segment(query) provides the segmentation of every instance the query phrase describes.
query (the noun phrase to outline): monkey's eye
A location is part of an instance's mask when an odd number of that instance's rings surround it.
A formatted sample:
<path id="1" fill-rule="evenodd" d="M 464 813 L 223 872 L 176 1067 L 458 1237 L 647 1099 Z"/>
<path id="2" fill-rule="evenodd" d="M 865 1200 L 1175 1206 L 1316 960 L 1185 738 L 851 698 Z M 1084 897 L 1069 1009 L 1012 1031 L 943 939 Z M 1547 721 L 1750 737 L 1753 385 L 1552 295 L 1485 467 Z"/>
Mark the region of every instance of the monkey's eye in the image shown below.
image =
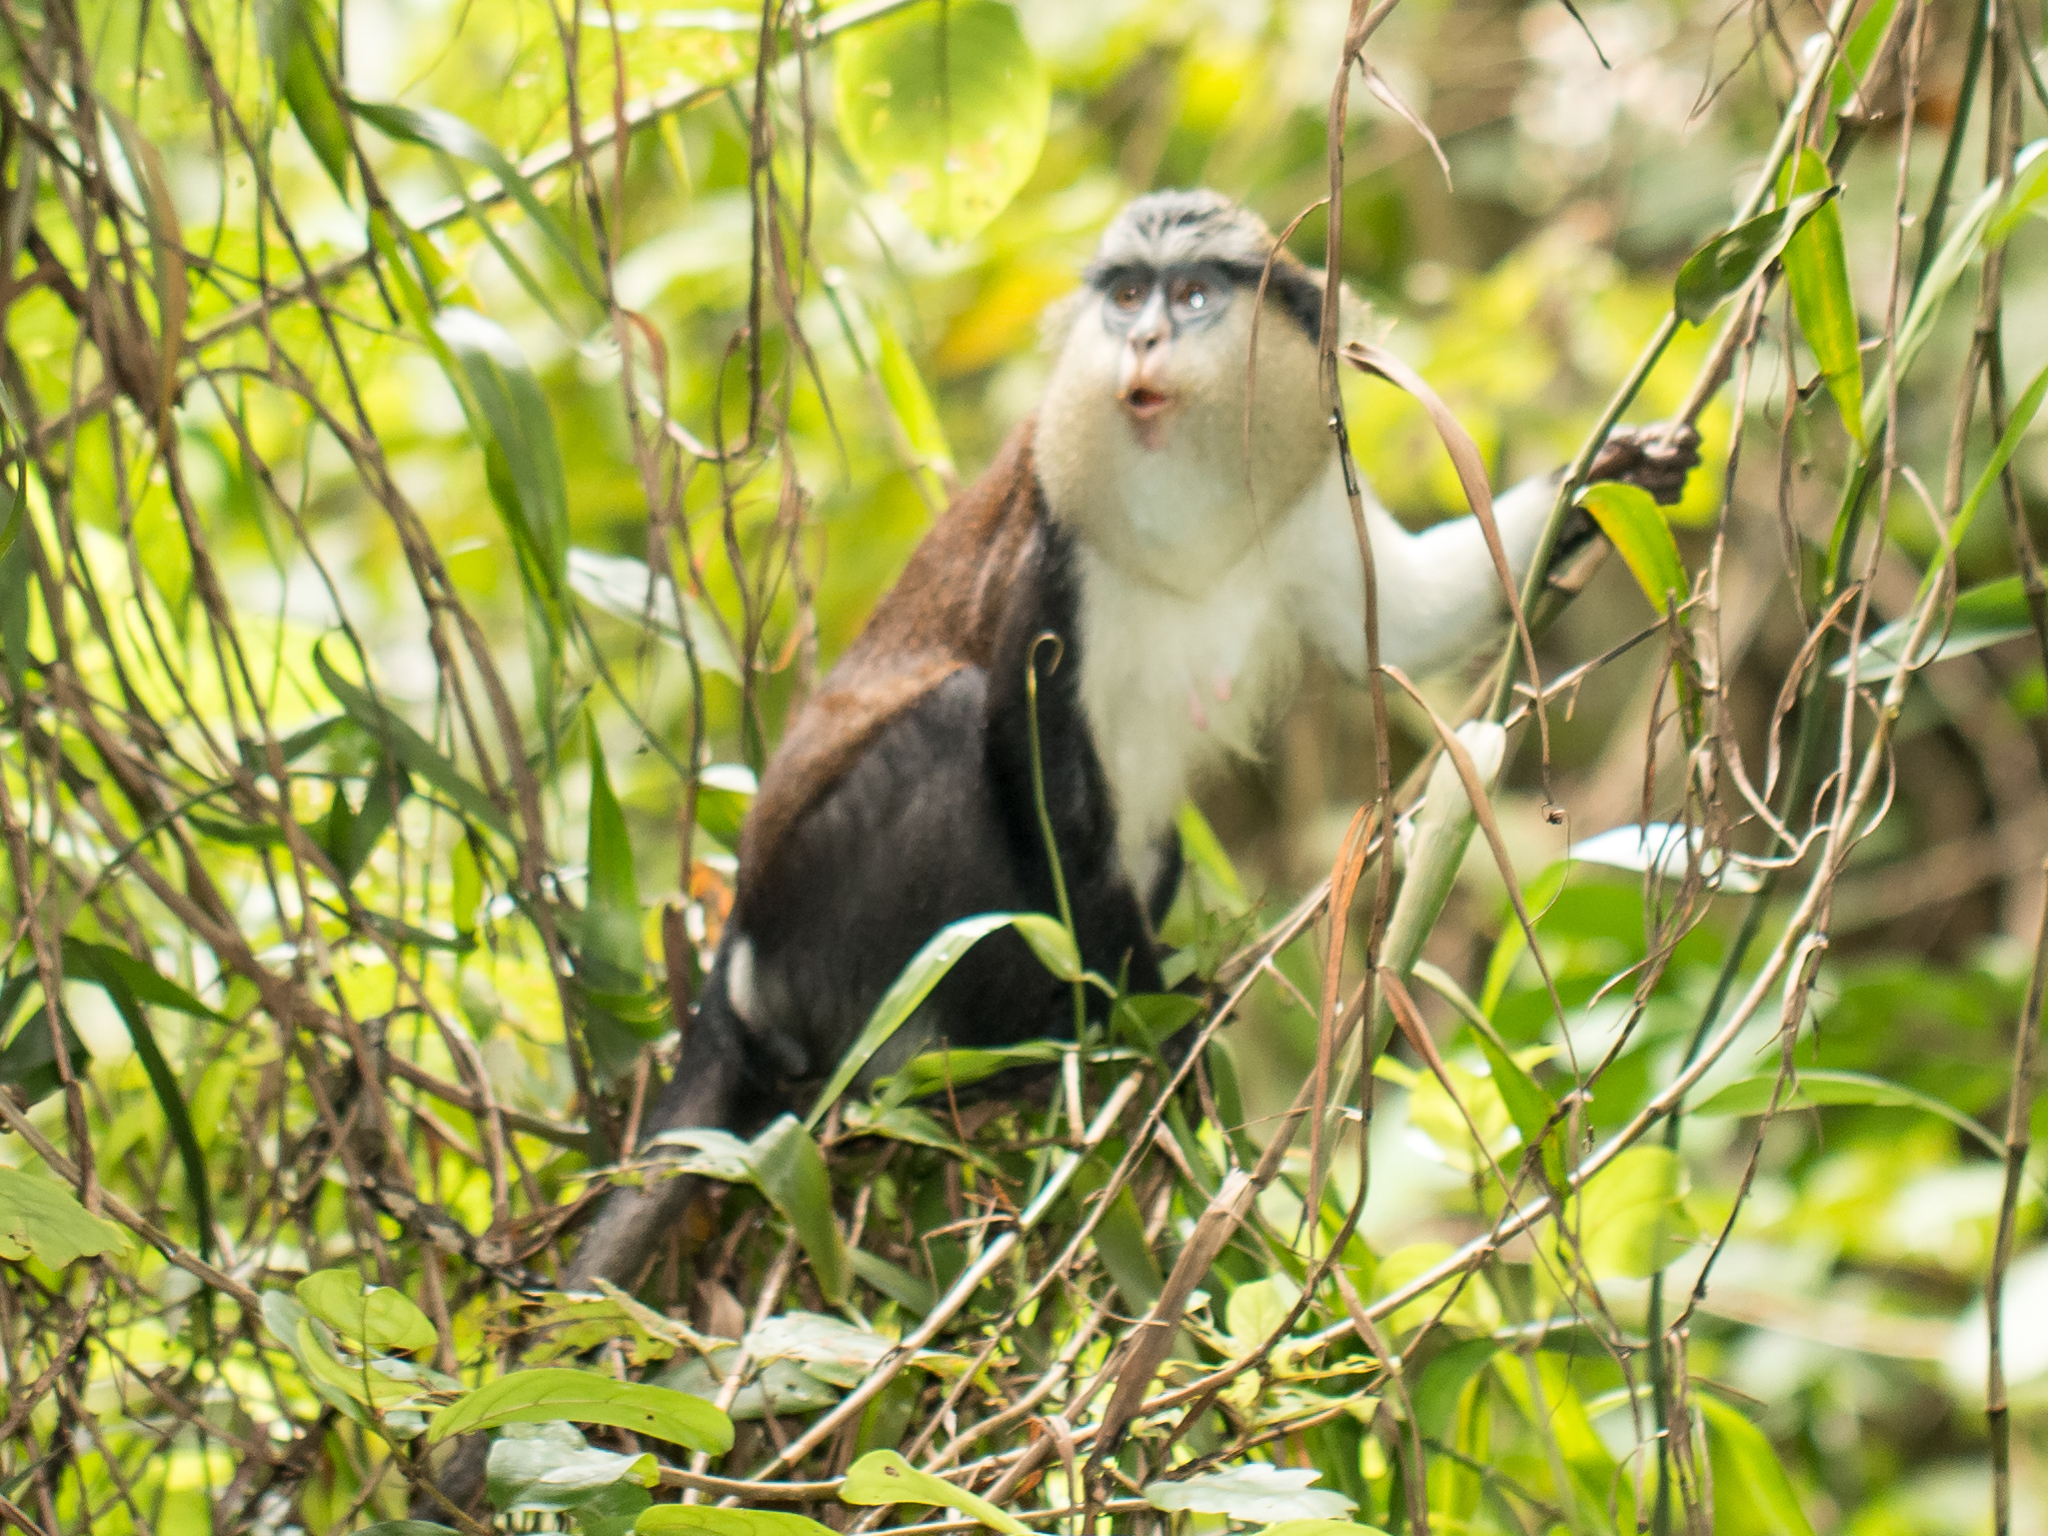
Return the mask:
<path id="1" fill-rule="evenodd" d="M 1216 294 L 1210 281 L 1205 278 L 1191 277 L 1182 279 L 1174 284 L 1172 292 L 1172 301 L 1176 309 L 1189 314 L 1205 314 L 1215 307 Z"/>
<path id="2" fill-rule="evenodd" d="M 1133 312 L 1140 308 L 1149 290 L 1137 280 L 1126 280 L 1117 284 L 1113 290 L 1112 297 L 1113 302 L 1120 311 Z"/>

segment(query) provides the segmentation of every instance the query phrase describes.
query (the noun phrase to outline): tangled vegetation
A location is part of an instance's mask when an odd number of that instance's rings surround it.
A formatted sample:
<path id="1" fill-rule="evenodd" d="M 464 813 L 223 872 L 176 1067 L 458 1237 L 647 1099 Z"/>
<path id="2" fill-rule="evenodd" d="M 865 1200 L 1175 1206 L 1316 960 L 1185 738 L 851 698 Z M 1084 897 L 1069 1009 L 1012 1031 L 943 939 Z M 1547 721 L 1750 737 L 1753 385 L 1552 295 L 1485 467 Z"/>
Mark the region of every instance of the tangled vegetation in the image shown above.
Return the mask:
<path id="1" fill-rule="evenodd" d="M 445 1446 L 484 1430 L 499 1527 L 792 1536 L 811 1530 L 1855 1533 L 2048 1530 L 2048 1257 L 2032 1128 L 2048 918 L 2048 596 L 2036 545 L 2048 484 L 2035 418 L 2048 387 L 2048 106 L 2031 37 L 2048 18 L 1992 0 L 1231 3 L 1226 0 L 766 0 L 758 11 L 351 0 L 0 0 L 0 832 L 7 848 L 0 1000 L 0 1523 L 37 1535 L 480 1530 L 434 1490 Z M 1084 1039 L 920 1058 L 870 1093 L 829 1090 L 750 1141 L 699 1132 L 654 1163 L 622 1162 L 732 902 L 737 827 L 780 722 L 845 645 L 939 508 L 1038 396 L 1037 323 L 1128 195 L 1203 183 L 1243 197 L 1370 306 L 1339 413 L 1349 447 L 1387 505 L 1418 521 L 1464 507 L 1474 466 L 1498 484 L 1568 463 L 1571 492 L 1618 421 L 1695 421 L 1708 459 L 1670 519 L 1619 486 L 1584 495 L 1609 539 L 1521 597 L 1528 624 L 1448 680 L 1310 681 L 1270 758 L 1182 812 L 1189 875 L 1166 929 L 1174 994 L 1124 997 Z M 612 1183 L 669 1173 L 676 1158 L 716 1181 L 637 1293 L 552 1289 L 579 1222 Z M 1079 967 L 1052 916 L 996 914 L 936 937 L 870 1026 L 884 1031 L 978 931 L 1015 921 L 1055 971 Z M 972 1090 L 1022 1064 L 1023 1093 Z"/>

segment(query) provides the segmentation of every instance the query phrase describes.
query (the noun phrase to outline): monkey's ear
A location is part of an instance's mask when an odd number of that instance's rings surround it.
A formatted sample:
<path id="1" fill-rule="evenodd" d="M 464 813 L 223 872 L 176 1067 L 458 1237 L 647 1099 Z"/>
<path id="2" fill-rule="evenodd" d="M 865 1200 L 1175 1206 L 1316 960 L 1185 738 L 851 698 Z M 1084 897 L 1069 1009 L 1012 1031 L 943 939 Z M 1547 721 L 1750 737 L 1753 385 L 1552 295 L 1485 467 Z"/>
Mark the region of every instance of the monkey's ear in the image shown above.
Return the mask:
<path id="1" fill-rule="evenodd" d="M 1378 319 L 1371 303 L 1346 283 L 1341 283 L 1339 289 L 1339 312 L 1338 343 L 1340 347 L 1356 342 L 1382 343 L 1393 322 Z M 1319 292 L 1324 291 L 1327 269 L 1315 267 L 1307 269 Z"/>
<path id="2" fill-rule="evenodd" d="M 1041 313 L 1038 324 L 1038 343 L 1041 351 L 1050 354 L 1057 353 L 1065 341 L 1086 298 L 1093 291 L 1085 284 L 1047 304 Z"/>

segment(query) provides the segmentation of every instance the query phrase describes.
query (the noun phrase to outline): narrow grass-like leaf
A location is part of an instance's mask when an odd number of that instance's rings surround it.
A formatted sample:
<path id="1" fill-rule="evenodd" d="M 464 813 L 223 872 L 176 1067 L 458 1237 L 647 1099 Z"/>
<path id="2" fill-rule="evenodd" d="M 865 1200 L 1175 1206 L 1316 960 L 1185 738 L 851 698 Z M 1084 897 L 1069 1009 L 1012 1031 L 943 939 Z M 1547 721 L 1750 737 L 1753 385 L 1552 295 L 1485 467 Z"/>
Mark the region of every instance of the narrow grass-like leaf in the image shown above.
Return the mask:
<path id="1" fill-rule="evenodd" d="M 1689 595 L 1690 585 L 1668 526 L 1650 494 L 1639 487 L 1618 482 L 1601 482 L 1585 487 L 1579 500 L 1623 558 L 1653 609 L 1661 615 L 1669 613 Z"/>
<path id="2" fill-rule="evenodd" d="M 448 154 L 482 167 L 495 178 L 562 257 L 583 288 L 597 303 L 606 302 L 602 286 L 596 281 L 568 229 L 544 203 L 530 181 L 495 144 L 463 119 L 443 110 L 350 99 L 349 109 L 388 137 Z"/>
<path id="3" fill-rule="evenodd" d="M 835 1536 L 830 1528 L 812 1519 L 789 1512 L 727 1508 L 710 1505 L 664 1504 L 648 1509 L 639 1516 L 633 1528 L 635 1536 L 681 1536 L 685 1533 L 701 1532 L 711 1536 Z"/>
<path id="4" fill-rule="evenodd" d="M 373 698 L 366 690 L 345 680 L 325 657 L 323 646 L 315 646 L 311 655 L 319 677 L 344 710 L 408 770 L 444 793 L 461 813 L 475 823 L 510 838 L 511 826 L 486 795 L 461 775 L 450 760 L 412 726 Z"/>
<path id="5" fill-rule="evenodd" d="M 128 118 L 103 102 L 100 109 L 113 129 L 144 198 L 145 226 L 150 240 L 152 280 L 158 313 L 157 394 L 154 402 L 158 431 L 169 432 L 169 410 L 178 392 L 178 371 L 189 306 L 186 254 L 177 209 L 168 188 L 161 153 Z"/>
<path id="6" fill-rule="evenodd" d="M 1567 855 L 1572 860 L 1642 873 L 1655 870 L 1667 879 L 1682 879 L 1696 852 L 1704 879 L 1726 892 L 1747 894 L 1760 888 L 1759 878 L 1750 870 L 1728 864 L 1722 850 L 1705 846 L 1705 830 L 1672 823 L 1625 824 L 1572 844 Z"/>
<path id="7" fill-rule="evenodd" d="M 448 308 L 434 316 L 433 330 L 459 363 L 469 399 L 482 419 L 473 425 L 484 445 L 489 486 L 540 595 L 558 604 L 566 590 L 569 536 L 566 478 L 553 421 L 540 386 L 513 339 L 493 321 L 470 309 Z M 559 615 L 550 622 L 559 629 Z"/>
<path id="8" fill-rule="evenodd" d="M 1830 203 L 1817 209 L 1786 246 L 1783 259 L 1798 324 L 1819 364 L 1847 429 L 1860 445 L 1863 441 L 1861 335 L 1850 288 L 1839 208 Z M 1801 149 L 1788 161 L 1779 181 L 1778 200 L 1783 205 L 1832 185 L 1824 160 L 1811 150 Z"/>
<path id="9" fill-rule="evenodd" d="M 645 954 L 641 926 L 642 914 L 630 836 L 610 781 L 607 764 L 594 722 L 585 720 L 590 772 L 587 845 L 588 889 L 582 948 L 585 963 L 594 961 L 607 976 L 600 983 L 615 989 L 633 987 L 644 978 Z"/>
<path id="10" fill-rule="evenodd" d="M 1942 1100 L 1881 1077 L 1850 1071 L 1810 1069 L 1801 1071 L 1794 1083 L 1788 1085 L 1779 1108 L 1833 1105 L 1912 1108 L 1936 1115 L 1954 1126 L 1994 1156 L 2004 1156 L 2003 1142 L 1975 1119 Z M 1732 1082 L 1689 1111 L 1695 1116 L 1754 1116 L 1766 1112 L 1779 1082 L 1777 1073 L 1763 1073 Z"/>
<path id="11" fill-rule="evenodd" d="M 279 0 L 271 22 L 270 50 L 282 97 L 306 140 L 345 200 L 348 195 L 352 146 L 348 127 L 330 84 L 336 53 L 333 26 L 316 0 Z"/>
<path id="12" fill-rule="evenodd" d="M 31 573 L 30 544 L 37 537 L 27 512 L 26 475 L 13 487 L 8 511 L 0 526 L 0 666 L 4 666 L 11 698 L 18 710 L 25 704 L 30 620 L 29 578 Z"/>
<path id="13" fill-rule="evenodd" d="M 942 929 L 919 950 L 877 1004 L 856 1040 L 847 1050 L 834 1073 L 820 1093 L 804 1123 L 806 1130 L 815 1129 L 831 1106 L 860 1073 L 870 1059 L 898 1030 L 965 953 L 988 934 L 1015 923 L 1020 913 L 989 913 L 963 918 Z"/>
<path id="14" fill-rule="evenodd" d="M 1834 68 L 1830 83 L 1830 112 L 1839 113 L 1864 81 L 1870 64 L 1885 35 L 1899 0 L 1877 0 L 1866 9 L 1844 44 L 1841 59 Z"/>
<path id="15" fill-rule="evenodd" d="M 1960 593 L 1954 605 L 1952 620 L 1945 634 L 1935 633 L 1936 647 L 1913 661 L 1915 667 L 1970 653 L 2033 632 L 2023 579 L 2016 575 L 1988 582 Z M 1864 683 L 1888 680 L 1904 663 L 1903 649 L 1915 625 L 1910 616 L 1886 624 L 1865 640 L 1856 657 L 1857 675 Z M 1832 676 L 1846 676 L 1849 664 L 1846 656 L 1835 662 L 1830 670 Z"/>
<path id="16" fill-rule="evenodd" d="M 180 1156 L 201 1256 L 211 1261 L 214 1251 L 210 1182 L 207 1166 L 180 1085 L 157 1042 L 145 1012 L 119 970 L 99 965 L 102 946 L 73 943 L 67 944 L 65 958 L 67 974 L 75 961 L 84 969 L 75 979 L 97 982 L 116 1010 L 133 1044 Z"/>
<path id="17" fill-rule="evenodd" d="M 1680 318 L 1698 326 L 1722 304 L 1742 290 L 1778 256 L 1808 218 L 1839 193 L 1839 188 L 1829 187 L 1752 218 L 1708 242 L 1684 263 L 1676 280 L 1673 305 Z"/>
<path id="18" fill-rule="evenodd" d="M 451 1436 L 512 1423 L 533 1423 L 554 1420 L 605 1424 L 719 1456 L 732 1448 L 732 1421 L 705 1400 L 665 1388 L 626 1382 L 584 1371 L 550 1367 L 513 1372 L 484 1385 L 436 1414 L 426 1434 L 431 1444 Z"/>
<path id="19" fill-rule="evenodd" d="M 2007 196 L 1997 207 L 1986 228 L 1984 240 L 1987 247 L 2002 244 L 2029 216 L 2038 210 L 2044 196 L 2048 196 L 2048 139 L 2038 139 L 2023 147 L 2016 155 L 2013 184 Z"/>
<path id="20" fill-rule="evenodd" d="M 839 1496 L 844 1503 L 866 1506 L 905 1504 L 948 1508 L 1011 1536 L 1032 1536 L 1030 1528 L 988 1501 L 937 1476 L 915 1470 L 894 1450 L 875 1450 L 857 1460 L 847 1472 Z"/>
<path id="21" fill-rule="evenodd" d="M 1903 379 L 1933 329 L 1934 319 L 1964 268 L 1981 247 L 1989 221 L 2002 198 L 2000 185 L 1995 181 L 1979 193 L 1952 228 L 1921 281 L 1898 328 L 1889 360 L 1881 367 L 1864 392 L 1864 441 L 1872 441 L 1885 416 L 1893 373 Z"/>
<path id="22" fill-rule="evenodd" d="M 851 1261 L 833 1211 L 831 1180 L 820 1151 L 807 1129 L 789 1114 L 778 1117 L 749 1144 L 748 1159 L 757 1186 L 789 1222 L 803 1246 L 822 1294 L 834 1307 L 844 1303 L 851 1291 L 852 1275 Z"/>

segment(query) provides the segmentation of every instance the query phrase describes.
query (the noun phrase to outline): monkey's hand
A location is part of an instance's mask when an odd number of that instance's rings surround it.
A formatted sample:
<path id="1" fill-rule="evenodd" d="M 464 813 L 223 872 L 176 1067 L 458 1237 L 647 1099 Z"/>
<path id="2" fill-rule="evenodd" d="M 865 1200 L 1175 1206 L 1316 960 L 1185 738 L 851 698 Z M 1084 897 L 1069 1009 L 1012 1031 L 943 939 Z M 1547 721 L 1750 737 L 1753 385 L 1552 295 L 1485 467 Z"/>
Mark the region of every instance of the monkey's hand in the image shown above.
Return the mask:
<path id="1" fill-rule="evenodd" d="M 1634 429 L 1621 429 L 1610 435 L 1597 454 L 1588 474 L 1588 482 L 1619 481 L 1646 490 L 1658 504 L 1672 505 L 1681 499 L 1689 473 L 1700 463 L 1699 434 L 1689 425 L 1678 424 Z"/>

